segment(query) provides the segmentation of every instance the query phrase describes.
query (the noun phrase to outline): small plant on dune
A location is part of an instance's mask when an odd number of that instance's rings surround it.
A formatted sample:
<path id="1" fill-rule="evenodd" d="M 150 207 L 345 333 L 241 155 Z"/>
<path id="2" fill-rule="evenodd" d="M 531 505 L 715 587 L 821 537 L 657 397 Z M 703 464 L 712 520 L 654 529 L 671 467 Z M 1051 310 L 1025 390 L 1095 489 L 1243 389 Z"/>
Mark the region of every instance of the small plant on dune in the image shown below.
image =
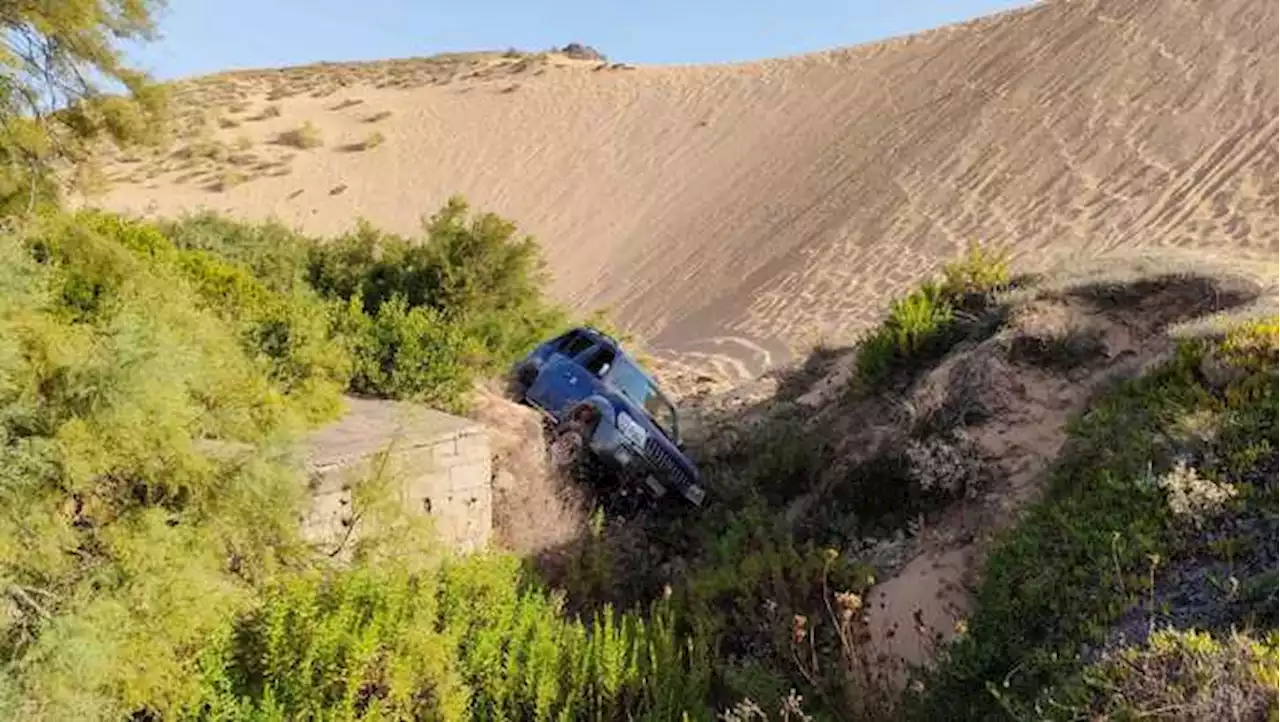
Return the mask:
<path id="1" fill-rule="evenodd" d="M 948 439 L 932 437 L 925 440 L 910 440 L 906 446 L 905 454 L 909 463 L 908 472 L 925 493 L 941 495 L 948 498 L 973 498 L 977 496 L 981 470 L 976 451 L 961 439 Z"/>
<path id="2" fill-rule="evenodd" d="M 941 280 L 929 280 L 907 294 L 892 301 L 886 320 L 865 336 L 860 344 L 856 373 L 853 378 L 855 388 L 864 388 L 886 380 L 897 369 L 908 371 L 943 354 L 966 333 L 963 327 L 968 324 L 970 330 L 983 326 L 994 305 L 994 294 L 1009 287 L 1011 278 L 1006 253 L 990 251 L 981 245 L 973 245 L 964 257 L 944 267 Z"/>
<path id="3" fill-rule="evenodd" d="M 1193 467 L 1189 467 L 1183 462 L 1179 462 L 1172 469 L 1157 480 L 1157 486 L 1165 492 L 1169 509 L 1175 517 L 1189 519 L 1198 528 L 1222 512 L 1225 505 L 1238 494 L 1237 489 L 1228 484 L 1222 484 L 1201 477 Z"/>
<path id="4" fill-rule="evenodd" d="M 254 141 L 247 135 L 241 134 L 235 140 L 233 144 L 234 149 L 240 152 L 246 151 L 254 145 Z"/>
<path id="5" fill-rule="evenodd" d="M 333 111 L 338 111 L 363 104 L 365 100 L 358 98 L 348 98 L 336 104 L 329 109 Z"/>
<path id="6" fill-rule="evenodd" d="M 278 86 L 271 89 L 266 96 L 268 101 L 275 101 L 289 98 L 297 95 L 299 91 L 288 88 L 284 86 Z"/>
<path id="7" fill-rule="evenodd" d="M 280 106 L 277 104 L 267 104 L 258 114 L 248 119 L 254 121 L 260 121 L 280 117 L 282 112 Z"/>
<path id="8" fill-rule="evenodd" d="M 277 139 L 277 144 L 298 148 L 303 150 L 316 148 L 324 145 L 322 134 L 319 128 L 308 120 L 298 127 L 281 133 Z"/>
<path id="9" fill-rule="evenodd" d="M 1266 371 L 1271 368 L 1276 350 L 1276 340 L 1280 332 L 1280 322 L 1273 316 L 1235 325 L 1226 330 L 1221 344 L 1211 350 L 1206 358 L 1215 364 L 1237 369 L 1244 373 L 1257 373 Z"/>
<path id="10" fill-rule="evenodd" d="M 341 149 L 350 152 L 357 152 L 369 150 L 377 147 L 381 145 L 385 142 L 385 136 L 380 132 L 374 131 L 361 140 L 344 145 Z"/>
<path id="11" fill-rule="evenodd" d="M 181 147 L 172 154 L 172 158 L 183 160 L 199 159 L 203 158 L 217 162 L 224 160 L 229 152 L 227 146 L 218 141 L 200 141 Z"/>
<path id="12" fill-rule="evenodd" d="M 787 697 L 783 699 L 775 717 L 771 716 L 755 702 L 749 698 L 740 701 L 731 708 L 721 712 L 719 718 L 723 722 L 769 722 L 773 720 L 780 722 L 813 722 L 814 718 L 805 712 L 803 706 L 805 700 L 792 689 Z"/>
<path id="13" fill-rule="evenodd" d="M 242 184 L 248 181 L 249 177 L 244 172 L 228 170 L 220 173 L 216 180 L 211 184 L 210 189 L 216 192 L 224 192 Z"/>
<path id="14" fill-rule="evenodd" d="M 1089 719 L 1145 719 L 1180 720 L 1274 719 L 1277 702 L 1277 665 L 1280 661 L 1275 634 L 1260 642 L 1237 633 L 1220 642 L 1205 632 L 1156 631 L 1145 647 L 1127 648 L 1111 654 L 1086 672 L 1085 685 L 1092 698 L 1089 705 Z"/>
<path id="15" fill-rule="evenodd" d="M 892 302 L 888 318 L 862 341 L 857 361 L 858 379 L 872 384 L 885 378 L 903 361 L 921 357 L 935 345 L 955 317 L 953 306 L 939 284 L 927 283 L 907 295 Z"/>
<path id="16" fill-rule="evenodd" d="M 989 294 L 1009 287 L 1011 276 L 1008 254 L 1007 250 L 992 250 L 980 244 L 973 244 L 962 258 L 947 264 L 943 270 L 942 292 L 952 298 L 961 299 L 973 294 Z"/>
<path id="17" fill-rule="evenodd" d="M 218 126 L 222 129 L 233 129 L 238 127 L 242 124 L 236 119 L 224 116 L 220 116 L 218 119 Z"/>

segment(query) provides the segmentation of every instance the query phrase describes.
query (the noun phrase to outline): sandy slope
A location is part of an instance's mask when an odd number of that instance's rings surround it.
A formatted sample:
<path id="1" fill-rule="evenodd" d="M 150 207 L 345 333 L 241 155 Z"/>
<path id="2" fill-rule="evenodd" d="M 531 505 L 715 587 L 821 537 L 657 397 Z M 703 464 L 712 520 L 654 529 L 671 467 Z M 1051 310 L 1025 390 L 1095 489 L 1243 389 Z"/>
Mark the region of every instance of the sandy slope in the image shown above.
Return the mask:
<path id="1" fill-rule="evenodd" d="M 820 336 L 844 340 L 877 316 L 894 294 L 975 239 L 1010 245 L 1030 267 L 1072 254 L 1093 255 L 1132 246 L 1204 246 L 1271 259 L 1277 252 L 1277 8 L 1257 0 L 1056 2 L 903 39 L 813 55 L 726 66 L 603 68 L 589 62 L 518 66 L 502 59 L 492 71 L 450 70 L 444 77 L 374 87 L 368 66 L 324 66 L 281 74 L 231 74 L 205 84 L 253 106 L 239 111 L 241 121 L 266 104 L 266 90 L 324 73 L 341 77 L 330 89 L 279 99 L 282 116 L 216 131 L 226 141 L 243 134 L 263 152 L 279 154 L 268 140 L 307 119 L 324 130 L 326 147 L 300 151 L 275 172 L 222 192 L 208 190 L 193 173 L 158 168 L 147 181 L 115 184 L 104 203 L 113 208 L 169 213 L 202 205 L 257 217 L 274 215 L 316 231 L 343 230 L 359 215 L 404 231 L 453 192 L 515 219 L 541 240 L 558 281 L 557 296 L 583 306 L 609 305 L 655 346 L 742 375 L 753 373 Z M 358 153 L 340 149 L 376 129 L 386 136 L 382 146 Z M 394 114 L 376 123 L 363 122 L 381 109 Z M 360 105 L 334 109 L 342 99 L 361 99 Z"/>

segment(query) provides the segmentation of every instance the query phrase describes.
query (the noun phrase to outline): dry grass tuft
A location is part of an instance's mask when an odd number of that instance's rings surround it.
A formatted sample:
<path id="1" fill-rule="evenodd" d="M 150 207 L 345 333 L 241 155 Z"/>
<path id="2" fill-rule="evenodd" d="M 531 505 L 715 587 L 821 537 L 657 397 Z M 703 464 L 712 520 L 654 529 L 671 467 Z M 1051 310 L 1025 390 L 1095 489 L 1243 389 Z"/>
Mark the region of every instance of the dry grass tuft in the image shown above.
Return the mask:
<path id="1" fill-rule="evenodd" d="M 249 176 L 242 172 L 229 170 L 221 173 L 214 182 L 208 186 L 209 190 L 216 192 L 224 192 L 230 189 L 243 184 L 249 180 Z"/>
<path id="2" fill-rule="evenodd" d="M 277 137 L 276 142 L 278 144 L 305 150 L 324 146 L 324 141 L 320 129 L 309 121 L 298 127 L 284 132 Z"/>
<path id="3" fill-rule="evenodd" d="M 270 119 L 280 117 L 282 111 L 279 105 L 275 104 L 269 104 L 262 109 L 258 114 L 250 118 L 251 121 L 261 121 Z"/>
<path id="4" fill-rule="evenodd" d="M 255 154 L 249 153 L 233 153 L 227 157 L 227 162 L 233 165 L 242 167 L 251 166 L 258 162 L 259 158 Z"/>
<path id="5" fill-rule="evenodd" d="M 376 131 L 367 135 L 364 139 L 341 146 L 340 150 L 347 152 L 357 152 L 369 150 L 377 147 L 381 145 L 385 142 L 385 136 L 381 133 Z"/>

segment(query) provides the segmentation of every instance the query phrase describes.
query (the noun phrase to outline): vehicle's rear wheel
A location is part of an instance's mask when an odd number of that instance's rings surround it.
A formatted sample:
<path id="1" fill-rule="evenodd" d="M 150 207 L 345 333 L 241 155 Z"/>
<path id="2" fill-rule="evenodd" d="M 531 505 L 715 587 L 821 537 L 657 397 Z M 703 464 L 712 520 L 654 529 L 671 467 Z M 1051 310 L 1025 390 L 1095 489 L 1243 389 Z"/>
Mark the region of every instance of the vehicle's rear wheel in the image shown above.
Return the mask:
<path id="1" fill-rule="evenodd" d="M 529 389 L 536 380 L 538 372 L 536 368 L 530 365 L 522 364 L 514 369 L 510 377 L 509 390 L 512 399 L 517 402 L 523 402 Z"/>

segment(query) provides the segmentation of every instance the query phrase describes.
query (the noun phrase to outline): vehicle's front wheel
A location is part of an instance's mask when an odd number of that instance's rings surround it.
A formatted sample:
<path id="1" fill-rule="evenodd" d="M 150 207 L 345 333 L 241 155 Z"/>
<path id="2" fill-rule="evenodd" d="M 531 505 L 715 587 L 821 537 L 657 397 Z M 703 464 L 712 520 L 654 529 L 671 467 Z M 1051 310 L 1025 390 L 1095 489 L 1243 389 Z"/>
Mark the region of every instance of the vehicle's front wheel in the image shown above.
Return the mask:
<path id="1" fill-rule="evenodd" d="M 549 448 L 553 469 L 558 472 L 575 472 L 581 464 L 582 459 L 585 452 L 586 440 L 582 429 L 575 425 L 567 425 L 555 431 Z"/>

